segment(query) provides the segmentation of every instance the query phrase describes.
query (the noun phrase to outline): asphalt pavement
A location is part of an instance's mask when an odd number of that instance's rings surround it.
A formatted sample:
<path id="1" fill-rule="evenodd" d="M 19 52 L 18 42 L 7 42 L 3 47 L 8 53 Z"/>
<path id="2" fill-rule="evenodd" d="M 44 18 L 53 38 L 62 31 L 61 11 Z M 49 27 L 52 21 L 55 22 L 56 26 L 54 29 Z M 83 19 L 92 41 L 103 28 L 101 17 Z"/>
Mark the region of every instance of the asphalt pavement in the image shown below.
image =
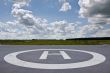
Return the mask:
<path id="1" fill-rule="evenodd" d="M 59 45 L 51 45 L 42 46 L 44 45 L 29 46 L 31 45 L 26 46 L 22 45 L 21 46 L 13 45 L 15 46 L 7 45 L 1 45 L 0 48 L 0 73 L 110 73 L 110 45 L 106 45 L 106 44 L 104 45 L 77 45 L 71 46 Z"/>

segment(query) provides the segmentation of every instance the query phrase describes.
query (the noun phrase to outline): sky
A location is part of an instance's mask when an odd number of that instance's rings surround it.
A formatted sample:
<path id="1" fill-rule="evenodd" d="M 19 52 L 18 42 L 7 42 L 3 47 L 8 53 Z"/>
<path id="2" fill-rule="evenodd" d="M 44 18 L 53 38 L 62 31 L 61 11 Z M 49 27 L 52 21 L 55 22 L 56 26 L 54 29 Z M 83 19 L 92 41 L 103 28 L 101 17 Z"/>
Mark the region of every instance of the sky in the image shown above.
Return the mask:
<path id="1" fill-rule="evenodd" d="M 110 37 L 110 0 L 69 0 L 0 0 L 0 39 L 63 39 L 74 38 L 101 37 Z"/>

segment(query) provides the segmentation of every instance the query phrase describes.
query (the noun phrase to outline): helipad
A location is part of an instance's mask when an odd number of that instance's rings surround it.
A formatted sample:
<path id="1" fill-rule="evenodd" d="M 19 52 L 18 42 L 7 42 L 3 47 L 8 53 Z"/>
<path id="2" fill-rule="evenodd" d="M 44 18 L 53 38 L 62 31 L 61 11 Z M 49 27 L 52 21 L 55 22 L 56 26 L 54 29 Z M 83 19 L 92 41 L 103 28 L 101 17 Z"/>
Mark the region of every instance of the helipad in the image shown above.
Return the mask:
<path id="1" fill-rule="evenodd" d="M 11 64 L 14 65 L 22 67 L 30 68 L 39 69 L 72 69 L 79 68 L 88 67 L 92 66 L 97 65 L 104 62 L 106 59 L 107 58 L 103 55 L 96 52 L 88 51 L 81 50 L 69 49 L 35 49 L 33 50 L 28 50 L 22 51 L 11 53 L 5 56 L 4 59 L 6 62 Z M 36 52 L 34 51 L 38 52 L 39 51 L 43 51 L 40 57 L 39 58 L 39 59 L 43 59 L 47 60 L 46 59 L 48 60 L 48 57 L 49 55 L 54 56 L 52 55 L 62 56 L 63 58 L 63 60 L 67 60 L 72 59 L 70 55 L 69 57 L 69 52 L 67 55 L 66 51 L 70 52 L 74 52 L 72 53 L 76 52 L 85 53 L 91 55 L 92 57 L 91 59 L 79 62 L 74 63 L 74 62 L 63 64 L 65 63 L 60 64 L 56 64 L 52 63 L 54 64 L 37 63 L 25 61 L 18 58 L 17 55 L 24 53 L 31 52 Z M 59 53 L 53 53 L 49 54 L 49 51 L 59 51 Z"/>

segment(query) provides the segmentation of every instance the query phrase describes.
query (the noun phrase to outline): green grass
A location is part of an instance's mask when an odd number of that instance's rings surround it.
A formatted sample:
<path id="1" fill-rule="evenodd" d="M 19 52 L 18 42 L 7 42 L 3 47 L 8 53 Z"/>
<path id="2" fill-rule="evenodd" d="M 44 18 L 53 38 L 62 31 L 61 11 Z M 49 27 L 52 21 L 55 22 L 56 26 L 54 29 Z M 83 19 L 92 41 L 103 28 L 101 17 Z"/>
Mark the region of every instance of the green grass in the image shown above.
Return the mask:
<path id="1" fill-rule="evenodd" d="M 0 44 L 3 45 L 92 45 L 105 44 L 110 44 L 110 40 L 0 40 Z"/>

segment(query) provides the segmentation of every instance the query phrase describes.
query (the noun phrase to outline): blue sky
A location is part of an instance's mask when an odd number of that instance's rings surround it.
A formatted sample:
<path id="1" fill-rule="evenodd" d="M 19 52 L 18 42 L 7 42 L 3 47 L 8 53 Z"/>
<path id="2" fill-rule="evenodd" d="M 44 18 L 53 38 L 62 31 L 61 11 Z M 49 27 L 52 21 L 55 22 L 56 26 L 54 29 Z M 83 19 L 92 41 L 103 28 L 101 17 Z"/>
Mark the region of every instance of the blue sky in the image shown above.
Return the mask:
<path id="1" fill-rule="evenodd" d="M 0 33 L 5 37 L 0 36 L 1 39 L 3 39 L 7 38 L 6 35 L 7 33 L 13 36 L 8 36 L 8 40 L 9 39 L 11 38 L 16 39 L 28 39 L 36 38 L 34 39 L 40 38 L 42 35 L 45 36 L 40 39 L 48 39 L 47 37 L 58 39 L 57 38 L 61 39 L 64 38 L 71 38 L 90 37 L 108 37 L 110 36 L 106 34 L 108 34 L 110 30 L 109 31 L 110 25 L 109 27 L 110 22 L 109 15 L 109 11 L 105 12 L 102 10 L 108 9 L 110 8 L 106 5 L 109 4 L 109 0 L 105 0 L 105 3 L 103 3 L 103 6 L 99 6 L 102 4 L 101 1 L 102 0 L 42 0 L 44 1 L 40 0 L 1 0 L 0 3 L 0 24 L 1 22 L 0 28 L 1 32 Z M 8 25 L 10 28 L 11 29 L 6 28 Z M 22 35 L 22 37 L 17 36 L 19 35 Z M 15 30 L 13 30 L 12 32 L 13 26 Z M 90 3 L 93 1 L 95 3 Z M 99 33 L 102 32 L 103 32 L 103 34 Z M 19 28 L 21 27 L 22 25 L 22 28 Z M 27 36 L 27 37 L 25 36 L 26 34 Z M 16 7 L 19 6 L 21 7 Z M 6 33 L 5 35 L 3 34 Z M 22 32 L 21 30 L 22 29 Z M 4 30 L 6 31 L 3 31 Z"/>
<path id="2" fill-rule="evenodd" d="M 70 0 L 71 4 L 72 2 L 72 8 L 73 6 L 72 10 L 71 10 L 67 12 L 59 12 L 59 10 L 61 6 L 61 4 L 57 2 L 59 1 L 57 0 L 47 0 L 44 2 L 40 0 L 36 0 L 32 1 L 31 5 L 33 6 L 30 6 L 30 7 L 34 13 L 35 14 L 39 16 L 44 17 L 52 21 L 58 20 L 62 20 L 75 21 L 78 19 L 78 8 L 79 10 L 78 4 L 75 5 L 74 3 L 78 3 L 74 0 Z M 33 7 L 35 8 L 32 8 Z M 39 8 L 36 8 L 37 7 Z"/>
<path id="3" fill-rule="evenodd" d="M 66 20 L 72 22 L 78 21 L 81 20 L 78 16 L 80 15 L 78 13 L 79 9 L 78 0 L 69 0 L 70 4 L 71 4 L 72 8 L 70 11 L 64 12 L 60 12 L 59 10 L 61 6 L 61 3 L 58 3 L 58 0 L 43 0 L 45 1 L 39 0 L 33 0 L 27 8 L 28 9 L 32 11 L 34 15 L 39 16 L 39 17 L 48 19 L 51 23 L 51 21 L 60 20 Z M 6 21 L 4 20 L 9 20 L 10 18 L 13 19 L 12 14 L 11 16 L 11 11 L 12 7 L 11 9 L 12 3 L 12 1 L 11 0 L 7 2 L 2 0 L 0 3 L 0 9 L 2 9 L 0 12 L 1 12 L 0 15 L 0 20 Z M 6 2 L 7 5 L 6 6 L 4 2 Z"/>

